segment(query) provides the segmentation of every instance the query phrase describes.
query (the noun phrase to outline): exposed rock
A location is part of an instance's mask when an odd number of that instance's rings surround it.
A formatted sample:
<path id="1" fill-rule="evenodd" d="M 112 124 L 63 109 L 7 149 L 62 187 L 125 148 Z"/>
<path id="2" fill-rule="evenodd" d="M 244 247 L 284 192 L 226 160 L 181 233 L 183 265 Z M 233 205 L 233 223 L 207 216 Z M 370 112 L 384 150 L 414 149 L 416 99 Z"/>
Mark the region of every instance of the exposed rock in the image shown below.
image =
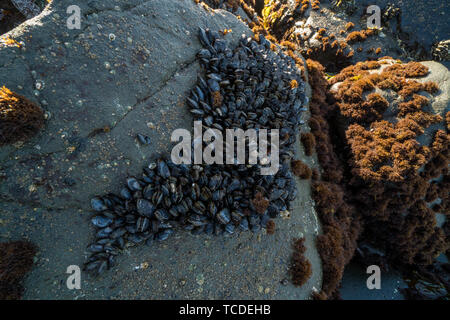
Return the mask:
<path id="1" fill-rule="evenodd" d="M 426 76 L 412 79 L 421 83 L 427 83 L 432 82 L 436 83 L 439 90 L 434 94 L 422 90 L 417 93 L 429 99 L 429 104 L 423 109 L 430 112 L 434 115 L 438 115 L 444 120 L 424 128 L 425 132 L 417 138 L 422 145 L 430 146 L 434 135 L 437 130 L 445 130 L 446 126 L 444 119 L 447 112 L 450 111 L 450 84 L 449 80 L 450 74 L 447 68 L 443 65 L 434 61 L 425 61 L 420 63 L 430 70 Z M 385 89 L 375 88 L 376 90 L 364 92 L 364 96 L 366 99 L 371 92 L 379 94 L 389 103 L 383 114 L 383 119 L 387 120 L 392 123 L 397 123 L 398 104 L 408 100 L 391 89 Z M 390 59 L 382 59 L 383 64 L 379 65 L 379 68 L 368 70 L 372 74 L 381 74 L 387 67 L 398 64 L 398 61 Z M 335 82 L 331 88 L 331 92 L 337 92 L 342 82 Z"/>
<path id="2" fill-rule="evenodd" d="M 302 2 L 286 1 L 277 2 L 272 1 L 263 12 L 264 25 L 278 38 L 295 44 L 306 58 L 310 58 L 318 61 L 325 67 L 328 72 L 336 72 L 344 67 L 363 60 L 372 59 L 388 55 L 398 57 L 402 55 L 402 51 L 388 30 L 371 30 L 367 28 L 367 16 L 356 15 L 350 16 L 340 11 L 335 12 L 335 7 L 328 3 L 320 3 L 319 7 L 309 4 L 305 4 L 306 10 L 302 9 Z"/>
<path id="3" fill-rule="evenodd" d="M 86 246 L 91 240 L 89 199 L 108 190 L 118 193 L 127 175 L 140 173 L 143 166 L 159 155 L 168 154 L 171 148 L 170 135 L 175 128 L 192 128 L 192 119 L 185 104 L 185 98 L 194 85 L 201 70 L 195 55 L 202 46 L 197 38 L 198 27 L 220 30 L 231 29 L 225 38 L 235 45 L 242 34 L 251 35 L 250 30 L 232 14 L 222 10 L 210 11 L 190 0 L 173 0 L 89 1 L 77 4 L 81 7 L 81 29 L 66 29 L 67 7 L 73 3 L 69 0 L 60 0 L 51 4 L 40 14 L 10 32 L 8 36 L 24 45 L 0 48 L 0 83 L 40 104 L 47 114 L 46 126 L 35 138 L 20 146 L 9 146 L 0 148 L 0 211 L 2 218 L 0 233 L 5 240 L 26 236 L 40 247 L 42 260 L 32 272 L 26 284 L 25 298 L 75 298 L 79 292 L 67 290 L 65 286 L 65 270 L 70 264 L 82 265 Z M 299 181 L 299 195 L 289 219 L 277 221 L 277 230 L 273 236 L 248 233 L 229 238 L 195 237 L 185 232 L 161 245 L 136 248 L 119 257 L 117 269 L 97 279 L 82 277 L 83 298 L 264 298 L 307 299 L 313 287 L 321 287 L 321 266 L 313 241 L 320 229 L 310 196 L 310 182 Z M 313 266 L 313 275 L 303 287 L 284 286 L 279 282 L 286 277 L 292 241 L 301 231 L 305 237 L 306 256 Z M 193 269 L 205 276 L 201 291 L 194 283 Z M 135 138 L 138 133 L 150 137 L 151 145 L 143 145 Z M 259 294 L 256 288 L 261 284 L 272 288 L 269 295 Z M 312 166 L 315 157 L 304 158 L 299 142 L 298 156 Z M 133 270 L 143 261 L 151 261 L 148 268 Z M 178 286 L 180 279 L 188 279 L 184 287 Z"/>

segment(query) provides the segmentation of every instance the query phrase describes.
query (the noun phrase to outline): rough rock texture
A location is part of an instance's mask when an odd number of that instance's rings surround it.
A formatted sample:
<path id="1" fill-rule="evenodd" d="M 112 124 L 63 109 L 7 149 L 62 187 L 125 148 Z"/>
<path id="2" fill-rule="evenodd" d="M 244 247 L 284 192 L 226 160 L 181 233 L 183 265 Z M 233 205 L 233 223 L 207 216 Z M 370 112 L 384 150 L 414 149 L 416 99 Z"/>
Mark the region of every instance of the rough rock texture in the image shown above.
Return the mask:
<path id="1" fill-rule="evenodd" d="M 318 61 L 326 68 L 327 72 L 337 72 L 344 67 L 357 62 L 389 55 L 400 57 L 402 52 L 389 29 L 367 30 L 367 17 L 355 14 L 351 16 L 336 10 L 327 2 L 320 3 L 319 9 L 313 9 L 311 5 L 306 6 L 307 10 L 301 10 L 302 6 L 295 1 L 282 0 L 270 2 L 263 14 L 264 24 L 277 38 L 298 45 L 305 57 Z M 360 32 L 367 33 L 361 37 Z"/>
<path id="2" fill-rule="evenodd" d="M 401 25 L 402 31 L 408 33 L 413 41 L 415 40 L 429 50 L 431 45 L 442 40 L 448 40 L 448 31 L 450 27 L 450 22 L 448 18 L 448 11 L 450 8 L 450 4 L 444 1 L 432 0 L 433 1 L 420 2 L 416 3 L 409 1 L 403 1 L 401 8 L 402 12 Z"/>
<path id="3" fill-rule="evenodd" d="M 436 55 L 435 48 L 432 55 L 432 45 L 444 40 L 448 40 L 446 32 L 448 24 L 445 13 L 449 6 L 439 1 L 429 1 L 417 4 L 411 1 L 396 3 L 382 0 L 375 3 L 371 1 L 342 1 L 340 6 L 333 5 L 336 1 L 321 1 L 318 6 L 308 0 L 300 1 L 280 0 L 282 1 L 267 1 L 267 5 L 263 13 L 264 24 L 277 39 L 289 41 L 299 45 L 306 58 L 310 58 L 318 61 L 326 68 L 327 72 L 337 72 L 342 68 L 360 61 L 388 56 L 404 60 L 423 60 L 430 59 Z M 366 13 L 367 6 L 377 4 L 381 10 L 381 29 L 369 30 L 367 22 L 370 15 Z M 445 52 L 441 49 L 438 55 L 442 56 Z"/>
<path id="4" fill-rule="evenodd" d="M 380 0 L 375 1 L 369 0 L 353 1 L 353 5 L 347 6 L 344 5 L 340 8 L 335 8 L 335 11 L 350 14 L 352 18 L 360 19 L 361 23 L 366 21 L 362 18 L 366 13 L 366 7 L 375 4 L 381 8 L 381 21 L 383 29 L 389 37 L 392 36 L 401 48 L 402 55 L 409 56 L 417 60 L 425 60 L 431 58 L 431 49 L 432 45 L 444 40 L 448 40 L 448 36 L 449 22 L 447 18 L 448 11 L 450 7 L 448 2 L 439 0 L 421 1 L 402 1 Z M 351 3 L 351 1 L 342 1 L 342 3 Z"/>
<path id="5" fill-rule="evenodd" d="M 418 92 L 429 100 L 429 104 L 423 109 L 435 115 L 439 115 L 444 119 L 447 112 L 450 111 L 450 76 L 449 71 L 443 64 L 433 61 L 424 61 L 420 63 L 429 69 L 427 76 L 412 79 L 420 83 L 435 82 L 439 90 L 433 94 L 423 91 Z M 378 94 L 388 102 L 388 107 L 382 114 L 384 119 L 392 123 L 396 123 L 396 116 L 399 104 L 410 99 L 405 99 L 390 89 L 384 90 L 377 88 L 373 91 L 364 92 L 364 97 L 367 98 L 369 93 L 373 92 Z M 418 137 L 418 141 L 423 145 L 429 146 L 432 141 L 434 134 L 437 130 L 445 130 L 445 121 L 441 121 L 424 128 L 425 132 Z M 377 68 L 370 70 L 370 74 L 380 74 L 388 67 L 396 64 L 397 62 L 391 59 L 384 59 L 382 64 Z M 337 92 L 342 82 L 335 82 L 330 89 L 333 92 Z"/>
<path id="6" fill-rule="evenodd" d="M 338 75 L 330 80 L 340 113 L 339 122 L 335 122 L 337 133 L 345 144 L 339 147 L 343 156 L 347 158 L 350 173 L 347 182 L 350 191 L 348 197 L 357 207 L 364 220 L 364 232 L 359 240 L 359 244 L 366 242 L 373 244 L 384 252 L 388 261 L 409 270 L 421 266 L 432 264 L 435 258 L 448 250 L 450 244 L 444 222 L 449 220 L 443 216 L 448 212 L 449 198 L 448 167 L 449 149 L 448 120 L 444 120 L 450 110 L 449 89 L 449 72 L 446 67 L 436 62 L 413 62 L 401 64 L 391 60 L 382 59 L 377 62 L 372 61 L 361 63 L 345 69 Z M 376 101 L 384 101 L 381 106 L 377 106 Z M 364 110 L 358 110 L 362 105 Z"/>
<path id="7" fill-rule="evenodd" d="M 51 4 L 38 16 L 10 32 L 9 37 L 25 44 L 21 47 L 0 48 L 0 83 L 40 104 L 46 112 L 48 120 L 39 135 L 21 146 L 9 146 L 0 148 L 0 229 L 1 241 L 25 237 L 40 246 L 38 260 L 25 285 L 25 298 L 270 298 L 297 299 L 308 298 L 313 286 L 319 289 L 321 285 L 321 266 L 314 244 L 314 237 L 320 230 L 310 196 L 310 181 L 299 181 L 299 195 L 290 219 L 277 219 L 275 235 L 246 233 L 231 237 L 193 236 L 187 233 L 181 233 L 161 244 L 128 250 L 117 259 L 118 266 L 98 279 L 82 276 L 82 290 L 69 291 L 66 287 L 66 268 L 70 265 L 82 265 L 87 254 L 85 250 L 93 234 L 89 221 L 90 215 L 89 198 L 107 191 L 118 192 L 127 175 L 139 173 L 144 165 L 159 155 L 164 155 L 171 149 L 170 134 L 176 128 L 192 128 L 192 118 L 188 115 L 185 97 L 196 82 L 197 75 L 201 70 L 195 55 L 201 47 L 196 35 L 199 26 L 218 30 L 233 29 L 226 38 L 235 44 L 243 32 L 250 36 L 250 30 L 230 13 L 224 11 L 210 12 L 190 0 L 174 0 L 88 1 L 80 4 L 82 16 L 81 30 L 66 29 L 66 8 L 73 2 L 62 0 Z M 307 257 L 313 265 L 313 276 L 300 290 L 286 283 L 292 240 L 302 234 L 306 237 Z M 140 146 L 135 139 L 137 132 L 150 136 L 151 146 Z M 307 163 L 314 160 L 301 157 Z M 299 155 L 303 152 L 299 142 Z"/>

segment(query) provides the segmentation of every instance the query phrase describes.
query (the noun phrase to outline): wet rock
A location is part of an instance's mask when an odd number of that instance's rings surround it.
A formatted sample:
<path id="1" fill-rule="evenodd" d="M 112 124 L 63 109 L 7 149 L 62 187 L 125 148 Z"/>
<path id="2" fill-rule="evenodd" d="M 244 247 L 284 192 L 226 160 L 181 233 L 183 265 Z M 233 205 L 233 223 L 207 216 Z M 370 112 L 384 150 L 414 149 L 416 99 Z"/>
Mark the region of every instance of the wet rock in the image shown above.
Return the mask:
<path id="1" fill-rule="evenodd" d="M 74 292 L 49 289 L 46 279 L 55 277 L 54 270 L 63 270 L 75 262 L 82 266 L 84 253 L 92 239 L 93 231 L 89 224 L 90 199 L 105 191 L 119 193 L 127 177 L 141 173 L 147 159 L 155 159 L 161 154 L 171 154 L 170 133 L 177 128 L 192 129 L 192 120 L 185 102 L 201 71 L 196 54 L 203 46 L 197 38 L 198 26 L 216 31 L 232 29 L 226 36 L 231 45 L 236 45 L 242 34 L 250 35 L 249 29 L 231 13 L 224 11 L 208 11 L 191 0 L 175 1 L 160 0 L 94 1 L 80 3 L 82 18 L 82 29 L 66 29 L 66 8 L 73 3 L 68 0 L 54 1 L 39 15 L 8 33 L 14 40 L 25 42 L 22 48 L 10 46 L 0 48 L 0 82 L 41 105 L 48 115 L 45 127 L 37 136 L 20 147 L 10 146 L 0 148 L 1 175 L 0 194 L 0 213 L 8 222 L 0 226 L 0 234 L 12 237 L 25 233 L 38 244 L 47 263 L 35 269 L 26 284 L 26 297 L 53 298 L 74 298 Z M 161 298 L 169 296 L 168 288 L 176 288 L 177 279 L 191 278 L 186 260 L 202 267 L 204 276 L 216 281 L 205 281 L 203 294 L 198 292 L 196 298 L 211 296 L 221 297 L 222 292 L 229 291 L 233 297 L 254 298 L 255 280 L 243 282 L 241 266 L 250 262 L 248 276 L 255 274 L 269 282 L 286 277 L 286 269 L 279 259 L 287 261 L 291 253 L 290 240 L 301 228 L 307 236 L 308 258 L 313 264 L 314 274 L 310 282 L 300 289 L 289 286 L 270 285 L 275 298 L 307 298 L 313 286 L 319 286 L 321 279 L 320 262 L 314 246 L 314 239 L 319 227 L 311 202 L 308 184 L 302 182 L 291 218 L 279 223 L 275 234 L 258 242 L 251 240 L 250 232 L 240 235 L 234 234 L 224 242 L 219 238 L 213 238 L 207 250 L 201 250 L 204 239 L 198 239 L 187 233 L 172 236 L 164 242 L 155 241 L 150 248 L 142 246 L 130 249 L 130 259 L 152 261 L 152 272 L 138 279 L 142 286 L 125 276 L 129 271 L 129 263 L 118 263 L 116 271 L 109 273 L 105 270 L 113 262 L 103 260 L 92 268 L 101 268 L 103 275 L 100 279 L 86 281 L 83 291 L 89 298 L 115 296 L 132 299 L 138 286 L 141 295 L 147 295 L 151 286 L 151 296 Z M 105 209 L 95 223 L 108 228 L 110 211 Z M 138 133 L 149 136 L 152 143 L 144 148 L 135 140 Z M 181 290 L 184 297 L 192 296 L 192 285 L 188 281 Z M 119 194 L 135 197 L 145 191 L 137 189 Z M 108 292 L 95 289 L 109 283 L 118 284 Z M 65 179 L 68 173 L 77 183 L 68 188 Z M 24 222 L 33 219 L 40 228 L 31 228 Z M 36 92 L 36 80 L 42 80 L 46 85 Z M 137 236 L 130 240 L 136 243 L 145 242 Z M 158 236 L 159 241 L 168 236 L 166 231 Z M 148 123 L 156 124 L 150 131 Z"/>

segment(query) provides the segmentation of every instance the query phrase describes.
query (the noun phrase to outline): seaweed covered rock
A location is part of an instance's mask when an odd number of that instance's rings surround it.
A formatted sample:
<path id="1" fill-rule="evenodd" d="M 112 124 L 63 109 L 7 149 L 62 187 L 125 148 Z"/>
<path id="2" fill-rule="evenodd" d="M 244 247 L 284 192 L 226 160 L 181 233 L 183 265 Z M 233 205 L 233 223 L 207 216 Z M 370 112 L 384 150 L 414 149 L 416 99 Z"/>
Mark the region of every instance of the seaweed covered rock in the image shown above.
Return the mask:
<path id="1" fill-rule="evenodd" d="M 23 96 L 13 92 L 3 86 L 0 90 L 0 146 L 24 140 L 29 138 L 36 134 L 41 129 L 44 124 L 44 112 L 40 107 Z"/>
<path id="2" fill-rule="evenodd" d="M 435 214 L 448 212 L 448 165 L 450 138 L 446 122 L 446 114 L 450 111 L 449 87 L 448 82 L 449 72 L 444 66 L 434 62 L 420 63 L 416 62 L 400 63 L 388 58 L 375 61 L 362 62 L 344 69 L 330 81 L 339 111 L 339 133 L 348 146 L 348 162 L 352 175 L 348 182 L 353 201 L 363 208 L 362 212 L 366 217 L 366 236 L 384 248 L 392 259 L 400 263 L 422 265 L 431 264 L 436 257 L 448 249 L 449 244 Z"/>
<path id="3" fill-rule="evenodd" d="M 323 233 L 317 237 L 317 244 L 323 267 L 323 282 L 321 290 L 315 294 L 314 299 L 333 299 L 339 296 L 338 289 L 344 273 L 344 269 L 353 256 L 357 246 L 357 241 L 362 231 L 362 222 L 359 213 L 346 196 L 348 190 L 344 176 L 346 165 L 335 146 L 335 141 L 331 138 L 335 137 L 333 122 L 336 108 L 326 80 L 323 66 L 318 62 L 308 59 L 307 64 L 309 82 L 312 87 L 312 96 L 310 106 L 311 116 L 309 123 L 315 142 L 315 150 L 322 170 L 320 174 L 313 172 L 313 197 L 318 215 L 322 225 Z"/>
<path id="4" fill-rule="evenodd" d="M 256 10 L 258 6 L 258 2 L 261 3 L 265 0 L 193 0 L 197 3 L 201 3 L 212 9 L 221 9 L 226 10 L 234 14 L 247 23 L 253 21 L 258 22 L 258 17 Z"/>
<path id="5" fill-rule="evenodd" d="M 323 225 L 323 234 L 317 239 L 324 270 L 324 280 L 322 290 L 317 298 L 337 298 L 337 291 L 345 266 L 351 259 L 358 243 L 370 243 L 385 251 L 390 262 L 412 266 L 431 264 L 437 256 L 449 249 L 448 223 L 442 224 L 442 216 L 448 212 L 448 184 L 449 133 L 448 129 L 449 105 L 448 70 L 436 62 L 404 63 L 387 58 L 376 61 L 365 61 L 344 69 L 327 82 L 323 67 L 317 62 L 308 59 L 308 73 L 313 90 L 310 121 L 311 131 L 315 138 L 318 158 L 323 170 L 320 179 L 314 182 L 314 197 L 318 213 Z"/>
<path id="6" fill-rule="evenodd" d="M 337 72 L 344 67 L 348 66 L 362 60 L 375 59 L 383 55 L 389 55 L 400 56 L 402 52 L 395 41 L 392 35 L 378 29 L 368 28 L 362 13 L 353 16 L 336 12 L 336 8 L 331 3 L 307 0 L 297 1 L 281 0 L 283 1 L 268 1 L 262 13 L 262 24 L 264 31 L 276 37 L 282 45 L 291 50 L 297 51 L 307 58 L 318 61 L 326 68 L 327 72 Z"/>

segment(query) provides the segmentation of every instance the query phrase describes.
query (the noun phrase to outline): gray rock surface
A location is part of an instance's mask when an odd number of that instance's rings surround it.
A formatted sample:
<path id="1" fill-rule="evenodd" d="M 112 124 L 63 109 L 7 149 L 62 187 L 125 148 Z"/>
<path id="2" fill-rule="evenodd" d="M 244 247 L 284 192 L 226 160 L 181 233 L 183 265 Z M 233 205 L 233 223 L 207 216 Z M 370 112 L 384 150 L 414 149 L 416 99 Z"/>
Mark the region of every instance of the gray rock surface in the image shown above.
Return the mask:
<path id="1" fill-rule="evenodd" d="M 365 284 L 369 275 L 365 272 L 368 265 L 363 265 L 353 260 L 346 266 L 340 289 L 341 297 L 346 300 L 394 300 L 405 299 L 401 293 L 400 288 L 407 288 L 408 284 L 398 270 L 393 269 L 387 270 L 382 272 L 382 281 L 381 290 L 369 290 Z M 440 63 L 433 61 L 425 61 L 419 62 L 429 68 L 429 73 L 424 77 L 410 79 L 420 82 L 426 82 L 431 81 L 436 83 L 439 87 L 439 91 L 433 94 L 422 91 L 418 93 L 425 96 L 429 99 L 429 104 L 423 109 L 433 114 L 441 115 L 445 119 L 445 114 L 450 111 L 450 73 L 446 66 Z M 393 123 L 398 121 L 396 115 L 398 111 L 396 106 L 404 100 L 393 90 L 383 90 L 376 88 L 375 90 L 389 102 L 388 110 L 383 115 L 383 119 Z M 423 134 L 417 137 L 417 141 L 423 145 L 430 146 L 437 130 L 445 130 L 445 121 L 433 124 L 426 128 Z M 379 69 L 370 70 L 370 72 L 379 73 L 385 68 L 396 63 L 396 61 L 390 59 L 386 59 Z M 446 220 L 444 212 L 435 213 L 437 226 L 441 228 Z M 331 88 L 332 91 L 337 91 L 342 82 L 337 82 Z M 441 199 L 426 203 L 430 207 L 442 200 Z M 346 120 L 342 119 L 341 127 L 347 128 L 348 124 Z M 431 180 L 438 181 L 444 177 L 440 176 Z M 437 259 L 444 258 L 443 254 Z M 363 93 L 366 95 L 374 91 Z"/>
<path id="2" fill-rule="evenodd" d="M 400 38 L 411 46 L 415 46 L 418 44 L 424 48 L 428 59 L 431 47 L 433 44 L 443 40 L 448 40 L 449 36 L 448 31 L 450 27 L 450 22 L 448 18 L 448 14 L 450 9 L 450 5 L 449 1 L 432 0 L 427 1 L 398 1 L 400 2 L 395 4 L 401 9 L 400 28 L 401 32 L 404 33 Z"/>
<path id="3" fill-rule="evenodd" d="M 450 111 L 450 73 L 447 67 L 435 61 L 425 61 L 421 63 L 429 68 L 429 74 L 425 77 L 417 79 L 417 81 L 422 82 L 432 81 L 438 84 L 439 90 L 436 94 L 432 95 L 427 93 L 420 93 L 427 96 L 430 100 L 430 104 L 426 110 L 432 113 L 441 115 L 444 120 L 445 118 L 445 114 Z M 419 142 L 427 145 L 432 141 L 434 132 L 440 129 L 445 131 L 445 120 L 442 123 L 431 125 L 419 139 Z"/>
<path id="4" fill-rule="evenodd" d="M 89 225 L 90 212 L 89 201 L 92 196 L 121 190 L 127 175 L 140 174 L 143 166 L 160 155 L 167 155 L 171 148 L 170 135 L 175 128 L 192 128 L 192 118 L 188 115 L 185 99 L 201 71 L 195 53 L 202 47 L 196 36 L 199 26 L 218 30 L 233 29 L 225 38 L 235 44 L 243 33 L 250 35 L 250 30 L 232 14 L 224 11 L 209 12 L 190 0 L 161 0 L 93 1 L 79 2 L 82 18 L 80 30 L 66 28 L 67 8 L 73 1 L 55 1 L 40 14 L 10 32 L 11 37 L 25 44 L 22 48 L 12 47 L 0 48 L 0 84 L 37 102 L 45 109 L 49 120 L 40 134 L 28 142 L 0 148 L 0 241 L 24 238 L 36 243 L 40 249 L 34 269 L 26 279 L 24 299 L 86 299 L 133 298 L 142 299 L 207 298 L 307 299 L 313 287 L 321 288 L 321 264 L 314 243 L 315 236 L 320 230 L 313 208 L 308 181 L 299 182 L 299 197 L 289 220 L 276 219 L 277 229 L 275 235 L 245 233 L 228 237 L 195 236 L 181 231 L 164 243 L 128 249 L 118 257 L 117 266 L 98 278 L 92 278 L 83 273 L 81 290 L 67 290 L 65 269 L 70 265 L 82 265 L 87 255 L 85 249 L 93 237 L 93 228 Z M 306 236 L 307 256 L 313 264 L 313 277 L 301 289 L 281 283 L 288 277 L 287 271 L 293 237 Z M 134 140 L 137 133 L 145 134 L 152 139 L 151 145 L 143 147 Z M 299 143 L 299 158 L 311 163 L 314 159 L 305 160 Z"/>

